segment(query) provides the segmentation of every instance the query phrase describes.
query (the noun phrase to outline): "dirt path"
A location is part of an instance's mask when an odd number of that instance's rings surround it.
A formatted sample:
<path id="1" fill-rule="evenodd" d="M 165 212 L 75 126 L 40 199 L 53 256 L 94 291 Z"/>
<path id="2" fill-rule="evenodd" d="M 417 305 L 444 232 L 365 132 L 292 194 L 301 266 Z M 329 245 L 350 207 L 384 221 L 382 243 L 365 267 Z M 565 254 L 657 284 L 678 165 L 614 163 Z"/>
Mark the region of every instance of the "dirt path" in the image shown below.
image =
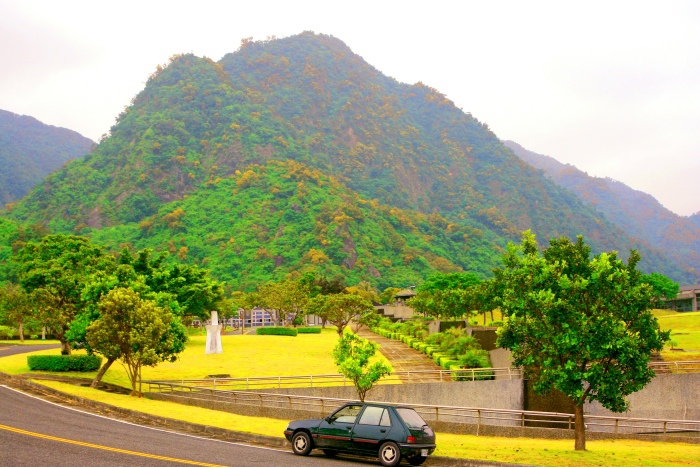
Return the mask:
<path id="1" fill-rule="evenodd" d="M 433 371 L 441 369 L 433 360 L 426 355 L 408 346 L 401 341 L 385 338 L 376 334 L 365 328 L 363 328 L 356 333 L 361 337 L 376 342 L 380 347 L 380 351 L 390 362 L 396 372 L 401 371 L 424 371 L 428 370 Z M 441 381 L 439 374 L 431 375 L 419 376 L 411 374 L 410 383 L 437 382 Z M 442 381 L 451 381 L 451 377 L 447 376 Z"/>

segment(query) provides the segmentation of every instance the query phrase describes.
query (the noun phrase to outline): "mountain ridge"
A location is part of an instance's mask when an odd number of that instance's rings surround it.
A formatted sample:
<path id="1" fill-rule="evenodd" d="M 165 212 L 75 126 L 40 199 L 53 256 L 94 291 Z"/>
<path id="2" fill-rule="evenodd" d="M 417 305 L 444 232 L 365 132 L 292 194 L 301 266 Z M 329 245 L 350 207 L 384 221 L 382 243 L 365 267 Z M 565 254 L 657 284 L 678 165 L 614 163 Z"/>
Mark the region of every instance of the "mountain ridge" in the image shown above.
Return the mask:
<path id="1" fill-rule="evenodd" d="M 690 276 L 657 251 L 631 237 L 569 192 L 517 157 L 485 124 L 459 109 L 440 92 L 422 84 L 406 85 L 383 75 L 334 37 L 309 33 L 272 41 L 244 42 L 241 48 L 216 62 L 189 54 L 174 56 L 167 66 L 157 70 L 112 127 L 110 134 L 92 153 L 51 175 L 5 215 L 21 222 L 45 224 L 54 231 L 100 236 L 105 229 L 131 228 L 175 212 L 190 197 L 204 200 L 208 190 L 213 191 L 257 167 L 267 167 L 275 161 L 292 161 L 339 182 L 365 203 L 427 219 L 455 237 L 440 247 L 444 251 L 474 241 L 459 267 L 468 267 L 481 258 L 488 268 L 508 240 L 518 241 L 521 230 L 532 229 L 544 245 L 551 237 L 583 235 L 596 251 L 616 249 L 624 256 L 631 248 L 643 249 L 643 266 L 683 281 Z M 316 245 L 341 270 L 355 279 L 380 283 L 367 267 L 360 273 L 329 245 Z M 213 237 L 225 239 L 225 226 L 213 218 L 226 217 L 223 213 L 204 219 Z M 216 246 L 199 245 L 198 262 L 217 253 Z M 454 260 L 431 252 L 427 244 L 419 255 L 430 265 L 430 253 L 449 261 Z M 151 233 L 141 227 L 131 240 L 144 242 Z M 277 208 L 258 224 L 273 225 L 271 218 L 288 209 Z M 269 194 L 260 190 L 250 206 L 262 205 Z M 301 266 L 304 252 L 283 263 L 292 270 L 294 261 Z M 262 231 L 258 250 L 273 237 Z M 438 270 L 414 265 L 413 272 Z M 269 254 L 283 257 L 283 246 Z M 266 272 L 272 278 L 279 265 Z M 386 261 L 385 253 L 376 256 Z"/>

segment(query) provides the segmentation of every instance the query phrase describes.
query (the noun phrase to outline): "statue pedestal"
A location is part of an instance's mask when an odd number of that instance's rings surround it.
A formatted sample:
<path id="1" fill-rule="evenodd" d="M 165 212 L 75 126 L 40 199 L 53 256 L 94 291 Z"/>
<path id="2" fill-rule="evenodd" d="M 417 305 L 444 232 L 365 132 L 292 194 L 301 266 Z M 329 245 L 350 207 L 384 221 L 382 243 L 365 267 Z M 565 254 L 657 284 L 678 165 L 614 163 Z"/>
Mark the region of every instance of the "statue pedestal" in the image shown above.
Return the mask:
<path id="1" fill-rule="evenodd" d="M 216 311 L 212 311 L 211 318 L 211 324 L 205 326 L 207 331 L 207 335 L 205 349 L 205 354 L 213 354 L 222 353 L 222 348 L 221 335 L 222 325 L 218 325 L 218 314 Z"/>

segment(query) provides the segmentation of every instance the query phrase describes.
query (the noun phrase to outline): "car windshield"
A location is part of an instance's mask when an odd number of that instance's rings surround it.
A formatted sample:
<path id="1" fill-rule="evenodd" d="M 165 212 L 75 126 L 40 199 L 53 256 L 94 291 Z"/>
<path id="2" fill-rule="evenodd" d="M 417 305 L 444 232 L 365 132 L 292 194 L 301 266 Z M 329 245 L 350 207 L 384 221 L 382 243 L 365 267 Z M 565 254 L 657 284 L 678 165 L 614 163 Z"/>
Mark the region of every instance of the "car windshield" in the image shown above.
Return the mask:
<path id="1" fill-rule="evenodd" d="M 409 428 L 420 429 L 427 424 L 414 409 L 406 408 L 397 408 L 396 410 L 400 416 Z"/>

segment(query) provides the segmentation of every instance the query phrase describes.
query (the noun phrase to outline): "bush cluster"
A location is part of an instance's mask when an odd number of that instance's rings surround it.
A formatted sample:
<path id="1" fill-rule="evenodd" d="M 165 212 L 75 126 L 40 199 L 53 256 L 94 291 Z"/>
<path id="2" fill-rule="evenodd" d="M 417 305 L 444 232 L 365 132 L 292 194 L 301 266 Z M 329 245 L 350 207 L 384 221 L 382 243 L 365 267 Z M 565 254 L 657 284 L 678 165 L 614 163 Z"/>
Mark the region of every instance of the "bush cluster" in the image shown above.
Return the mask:
<path id="1" fill-rule="evenodd" d="M 274 335 L 293 336 L 297 336 L 298 332 L 298 328 L 291 328 L 279 326 L 268 326 L 264 327 L 260 327 L 256 329 L 256 335 Z"/>
<path id="2" fill-rule="evenodd" d="M 70 371 L 83 372 L 89 372 L 98 370 L 102 363 L 102 357 L 95 355 L 33 355 L 27 357 L 28 365 L 31 371 L 37 371 L 68 372 Z"/>
<path id="3" fill-rule="evenodd" d="M 296 328 L 299 334 L 320 334 L 321 332 L 321 327 L 300 327 Z"/>
<path id="4" fill-rule="evenodd" d="M 440 333 L 428 335 L 427 325 L 424 320 L 416 319 L 401 323 L 383 319 L 372 331 L 384 337 L 401 341 L 407 345 L 429 356 L 442 368 L 448 370 L 453 370 L 491 367 L 488 352 L 484 351 L 476 339 L 466 334 L 463 328 L 452 328 Z M 453 380 L 493 379 L 493 373 L 482 372 L 474 377 L 470 371 L 463 374 L 453 374 Z"/>

